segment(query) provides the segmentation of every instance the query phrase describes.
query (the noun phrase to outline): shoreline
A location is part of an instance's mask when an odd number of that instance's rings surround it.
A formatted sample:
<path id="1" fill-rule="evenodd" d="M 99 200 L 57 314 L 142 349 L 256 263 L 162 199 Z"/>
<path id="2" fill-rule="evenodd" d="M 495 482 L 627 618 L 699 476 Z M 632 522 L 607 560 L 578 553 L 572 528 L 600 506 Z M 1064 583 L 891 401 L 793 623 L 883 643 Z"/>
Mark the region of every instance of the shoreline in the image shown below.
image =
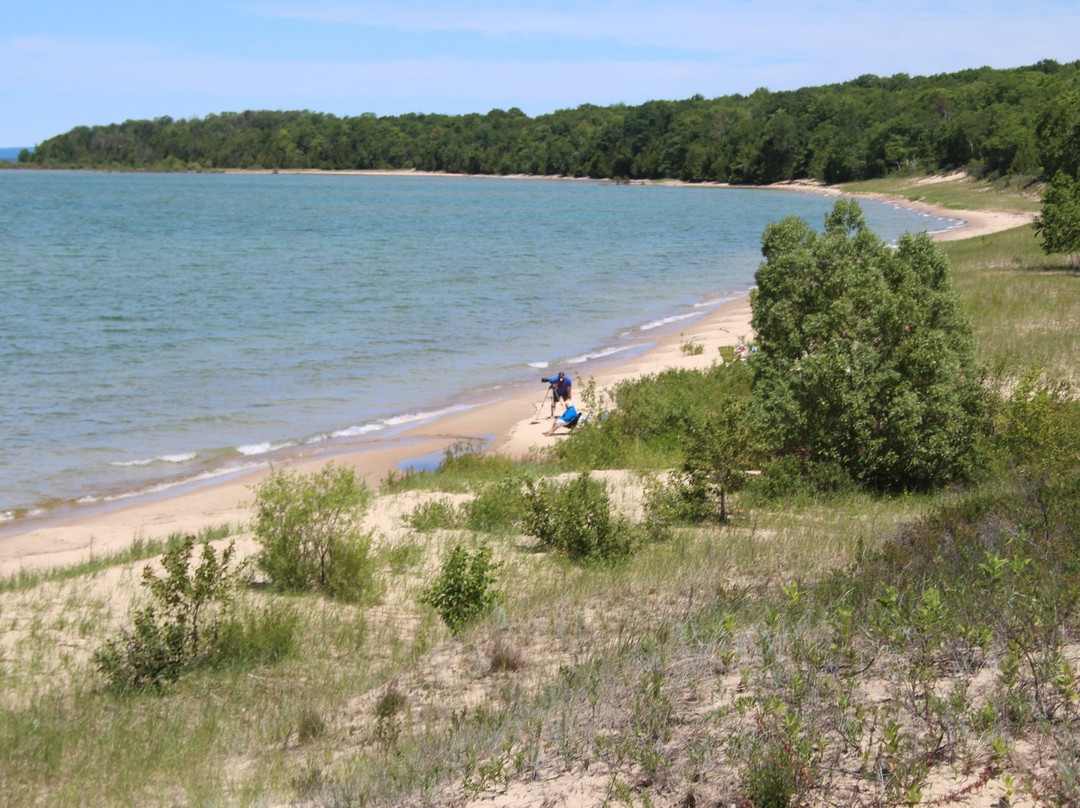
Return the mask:
<path id="1" fill-rule="evenodd" d="M 19 525 L 9 523 L 0 529 L 0 575 L 77 564 L 95 555 L 116 553 L 140 539 L 164 538 L 173 533 L 194 533 L 224 524 L 241 525 L 249 519 L 245 506 L 252 498 L 251 488 L 270 472 L 267 467 L 213 480 L 197 482 L 109 504 L 88 513 L 48 516 Z M 306 474 L 331 461 L 350 466 L 374 488 L 387 474 L 409 461 L 438 456 L 459 440 L 485 441 L 485 450 L 521 459 L 535 448 L 551 445 L 560 438 L 543 436 L 551 420 L 534 420 L 545 389 L 514 383 L 492 401 L 477 401 L 471 407 L 405 428 L 390 440 L 341 441 L 311 454 L 283 458 L 281 463 Z M 702 368 L 719 360 L 718 347 L 751 338 L 749 296 L 745 295 L 717 306 L 696 319 L 668 324 L 644 351 L 625 358 L 619 354 L 591 359 L 567 368 L 579 392 L 591 377 L 600 390 L 625 379 L 651 374 L 670 367 Z M 943 219 L 964 222 L 960 226 L 933 234 L 937 241 L 974 237 L 1027 224 L 1033 216 L 1006 212 L 951 210 L 880 194 L 853 194 L 828 186 L 786 183 L 766 188 L 885 201 Z M 688 340 L 703 344 L 703 354 L 685 357 L 679 347 Z"/>

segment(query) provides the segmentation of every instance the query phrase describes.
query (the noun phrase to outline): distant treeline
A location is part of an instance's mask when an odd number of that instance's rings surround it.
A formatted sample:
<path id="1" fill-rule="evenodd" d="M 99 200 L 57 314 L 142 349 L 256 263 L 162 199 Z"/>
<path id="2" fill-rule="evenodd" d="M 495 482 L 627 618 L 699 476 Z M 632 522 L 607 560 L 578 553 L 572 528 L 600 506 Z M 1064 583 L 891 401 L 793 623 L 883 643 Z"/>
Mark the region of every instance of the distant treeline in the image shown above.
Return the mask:
<path id="1" fill-rule="evenodd" d="M 1079 61 L 1063 64 L 1049 60 L 1027 67 L 1008 69 L 981 68 L 926 77 L 865 75 L 845 83 L 780 92 L 760 89 L 751 94 L 603 107 L 588 105 L 531 118 L 516 108 L 464 115 L 416 114 L 381 117 L 369 113 L 345 118 L 308 111 L 251 111 L 177 120 L 168 117 L 73 129 L 20 154 L 20 163 L 41 167 L 171 171 L 233 169 L 404 169 L 475 174 L 519 174 L 628 179 L 672 179 L 757 184 L 805 178 L 834 183 L 877 177 L 897 170 L 929 172 L 963 168 L 982 175 L 1040 174 L 1042 163 L 1037 132 L 1040 122 L 1078 88 Z"/>

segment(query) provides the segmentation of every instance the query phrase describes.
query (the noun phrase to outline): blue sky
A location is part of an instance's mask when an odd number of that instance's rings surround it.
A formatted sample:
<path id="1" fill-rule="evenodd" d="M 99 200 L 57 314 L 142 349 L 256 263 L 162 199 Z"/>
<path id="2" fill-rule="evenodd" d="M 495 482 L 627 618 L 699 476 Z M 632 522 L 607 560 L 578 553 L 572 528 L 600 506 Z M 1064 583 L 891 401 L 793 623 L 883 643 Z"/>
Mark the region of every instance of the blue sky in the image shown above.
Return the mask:
<path id="1" fill-rule="evenodd" d="M 890 2 L 883 0 L 582 0 L 441 2 L 436 0 L 192 0 L 183 3 L 125 0 L 39 0 L 7 11 L 0 33 L 0 147 L 30 146 L 75 127 L 165 116 L 188 118 L 249 109 L 306 109 L 339 115 L 433 112 L 455 114 L 518 107 L 531 116 L 588 103 L 600 105 L 748 93 L 759 87 L 780 90 L 844 81 L 868 73 L 925 75 L 981 66 L 1016 67 L 1048 58 L 1064 62 L 1080 59 L 1080 4 L 1074 0 Z"/>

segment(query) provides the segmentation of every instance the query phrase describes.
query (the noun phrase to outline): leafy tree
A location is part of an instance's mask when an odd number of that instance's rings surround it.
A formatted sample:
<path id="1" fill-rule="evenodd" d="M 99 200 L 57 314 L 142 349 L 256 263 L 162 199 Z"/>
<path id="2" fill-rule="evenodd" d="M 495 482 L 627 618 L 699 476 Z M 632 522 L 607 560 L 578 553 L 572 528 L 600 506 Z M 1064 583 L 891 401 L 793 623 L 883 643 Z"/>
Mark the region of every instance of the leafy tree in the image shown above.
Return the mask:
<path id="1" fill-rule="evenodd" d="M 1074 262 L 1080 252 L 1080 180 L 1075 176 L 1071 176 L 1059 170 L 1043 193 L 1041 212 L 1034 221 L 1034 229 L 1042 238 L 1042 249 L 1047 254 L 1059 253 L 1072 255 Z"/>
<path id="2" fill-rule="evenodd" d="M 358 600 L 366 595 L 371 586 L 372 570 L 368 555 L 371 535 L 361 532 L 361 521 L 372 496 L 371 491 L 356 478 L 354 469 L 329 463 L 322 470 L 306 475 L 284 470 L 274 471 L 255 488 L 255 514 L 252 529 L 262 548 L 257 557 L 257 566 L 276 584 L 288 590 L 316 589 L 334 597 L 346 600 Z"/>
<path id="3" fill-rule="evenodd" d="M 840 199 L 826 219 L 820 236 L 797 216 L 768 226 L 762 240 L 765 262 L 759 267 L 752 296 L 752 320 L 760 350 L 753 364 L 752 408 L 775 452 L 815 462 L 840 464 L 854 480 L 882 488 L 922 487 L 965 476 L 973 468 L 976 436 L 983 430 L 985 405 L 974 363 L 971 333 L 950 282 L 950 269 L 945 255 L 926 234 L 904 235 L 894 251 L 867 228 L 857 202 Z"/>

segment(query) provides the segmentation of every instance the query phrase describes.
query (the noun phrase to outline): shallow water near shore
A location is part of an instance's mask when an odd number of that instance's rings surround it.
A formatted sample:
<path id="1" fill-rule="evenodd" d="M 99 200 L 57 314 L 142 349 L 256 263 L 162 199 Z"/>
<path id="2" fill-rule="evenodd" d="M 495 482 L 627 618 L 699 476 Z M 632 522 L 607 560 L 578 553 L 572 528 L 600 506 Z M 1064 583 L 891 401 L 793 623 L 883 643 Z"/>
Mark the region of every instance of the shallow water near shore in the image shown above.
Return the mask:
<path id="1" fill-rule="evenodd" d="M 509 385 L 535 380 L 561 368 L 573 375 L 585 360 L 643 349 L 654 337 L 747 292 L 760 258 L 760 236 L 767 223 L 794 214 L 819 227 L 835 198 L 795 192 L 483 178 L 356 175 L 183 175 L 0 171 L 0 231 L 5 294 L 0 297 L 0 361 L 5 391 L 0 401 L 0 518 L 12 522 L 62 506 L 99 503 L 253 468 L 282 453 L 345 439 L 387 438 L 407 425 L 495 397 Z M 938 230 L 956 224 L 878 202 L 862 203 L 869 224 L 890 241 L 905 231 Z"/>

